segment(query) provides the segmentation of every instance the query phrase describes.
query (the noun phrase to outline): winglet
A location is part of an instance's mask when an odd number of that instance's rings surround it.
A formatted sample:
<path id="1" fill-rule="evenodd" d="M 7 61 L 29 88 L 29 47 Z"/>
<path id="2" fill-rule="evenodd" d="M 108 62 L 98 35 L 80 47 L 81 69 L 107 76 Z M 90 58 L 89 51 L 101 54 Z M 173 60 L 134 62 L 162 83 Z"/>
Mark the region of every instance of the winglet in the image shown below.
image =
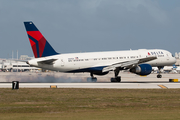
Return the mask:
<path id="1" fill-rule="evenodd" d="M 34 22 L 28 21 L 30 22 L 24 22 L 25 27 L 28 35 L 31 46 L 35 57 L 36 58 L 50 56 L 58 54 L 52 47 L 44 37 L 41 33 L 36 27 L 33 23 Z"/>

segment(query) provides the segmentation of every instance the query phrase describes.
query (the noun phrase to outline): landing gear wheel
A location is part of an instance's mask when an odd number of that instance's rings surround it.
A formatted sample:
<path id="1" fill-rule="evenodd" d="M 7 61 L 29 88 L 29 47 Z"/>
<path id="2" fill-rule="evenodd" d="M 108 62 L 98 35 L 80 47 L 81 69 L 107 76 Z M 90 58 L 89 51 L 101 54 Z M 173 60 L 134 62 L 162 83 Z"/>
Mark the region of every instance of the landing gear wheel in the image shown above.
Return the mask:
<path id="1" fill-rule="evenodd" d="M 95 76 L 93 79 L 92 77 L 92 82 L 97 82 L 97 78 Z"/>
<path id="2" fill-rule="evenodd" d="M 157 75 L 157 78 L 162 78 L 162 75 Z"/>
<path id="3" fill-rule="evenodd" d="M 95 77 L 91 78 L 87 78 L 87 82 L 97 82 L 97 78 Z"/>
<path id="4" fill-rule="evenodd" d="M 117 82 L 115 78 L 111 78 L 111 82 Z"/>
<path id="5" fill-rule="evenodd" d="M 116 78 L 117 82 L 121 82 L 121 77 L 118 77 Z"/>
<path id="6" fill-rule="evenodd" d="M 121 82 L 121 77 L 117 77 L 115 78 L 111 78 L 111 82 Z"/>

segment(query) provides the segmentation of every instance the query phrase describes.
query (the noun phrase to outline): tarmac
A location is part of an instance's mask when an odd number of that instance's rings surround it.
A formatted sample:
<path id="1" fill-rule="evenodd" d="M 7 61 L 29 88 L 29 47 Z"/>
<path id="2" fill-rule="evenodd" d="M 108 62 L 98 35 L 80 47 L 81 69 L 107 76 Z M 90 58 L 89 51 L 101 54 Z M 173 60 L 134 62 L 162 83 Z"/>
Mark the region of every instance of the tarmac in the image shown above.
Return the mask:
<path id="1" fill-rule="evenodd" d="M 12 81 L 19 81 L 19 88 L 49 88 L 52 86 L 56 88 L 96 88 L 117 89 L 171 89 L 180 88 L 180 82 L 173 82 L 169 82 L 169 79 L 177 79 L 180 81 L 180 74 L 162 74 L 163 78 L 156 78 L 157 74 L 151 74 L 145 77 L 144 76 L 142 77 L 138 75 L 127 72 L 122 72 L 118 75 L 121 76 L 121 83 L 112 83 L 110 82 L 110 78 L 114 76 L 113 72 L 109 73 L 108 75 L 100 76 L 94 76 L 98 79 L 96 83 L 87 83 L 86 79 L 91 75 L 87 73 L 75 73 L 77 74 L 69 73 L 61 73 L 57 72 L 45 73 L 40 73 L 20 72 L 0 72 L 0 88 L 12 88 Z"/>

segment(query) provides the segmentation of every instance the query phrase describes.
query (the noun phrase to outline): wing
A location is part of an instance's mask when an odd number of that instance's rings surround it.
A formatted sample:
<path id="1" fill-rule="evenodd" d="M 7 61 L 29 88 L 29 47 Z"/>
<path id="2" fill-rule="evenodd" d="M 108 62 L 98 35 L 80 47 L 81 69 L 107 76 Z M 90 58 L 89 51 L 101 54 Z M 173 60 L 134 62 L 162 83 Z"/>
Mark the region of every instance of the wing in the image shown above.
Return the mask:
<path id="1" fill-rule="evenodd" d="M 150 61 L 158 58 L 154 56 L 150 56 L 152 57 L 148 57 L 134 60 L 122 62 L 116 63 L 103 68 L 102 72 L 107 72 L 113 70 L 115 70 L 117 68 L 121 68 L 126 67 L 127 68 L 131 68 L 131 67 L 136 65 L 139 64 Z"/>

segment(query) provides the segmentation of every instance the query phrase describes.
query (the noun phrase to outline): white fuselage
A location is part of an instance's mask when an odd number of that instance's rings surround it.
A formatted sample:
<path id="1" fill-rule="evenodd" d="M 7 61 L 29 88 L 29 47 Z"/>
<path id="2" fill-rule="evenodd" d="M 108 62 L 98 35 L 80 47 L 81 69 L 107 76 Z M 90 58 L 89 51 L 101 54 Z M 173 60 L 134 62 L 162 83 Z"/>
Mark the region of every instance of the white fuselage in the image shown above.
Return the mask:
<path id="1" fill-rule="evenodd" d="M 165 50 L 159 49 L 152 49 L 148 50 L 144 49 L 140 49 L 138 50 L 121 51 L 103 52 L 98 52 L 80 53 L 76 53 L 62 54 L 46 57 L 38 58 L 28 61 L 30 65 L 31 65 L 42 68 L 56 71 L 65 72 L 86 72 L 86 69 L 97 68 L 101 68 L 106 67 L 110 65 L 122 62 L 130 61 L 138 59 L 145 58 L 149 56 L 155 56 L 158 58 L 156 59 L 145 63 L 152 65 L 150 66 L 154 67 L 161 66 L 166 66 L 173 65 L 176 61 L 176 60 L 172 55 L 171 53 Z M 48 60 L 50 59 L 58 59 L 51 64 L 46 64 L 38 63 L 39 61 Z"/>

